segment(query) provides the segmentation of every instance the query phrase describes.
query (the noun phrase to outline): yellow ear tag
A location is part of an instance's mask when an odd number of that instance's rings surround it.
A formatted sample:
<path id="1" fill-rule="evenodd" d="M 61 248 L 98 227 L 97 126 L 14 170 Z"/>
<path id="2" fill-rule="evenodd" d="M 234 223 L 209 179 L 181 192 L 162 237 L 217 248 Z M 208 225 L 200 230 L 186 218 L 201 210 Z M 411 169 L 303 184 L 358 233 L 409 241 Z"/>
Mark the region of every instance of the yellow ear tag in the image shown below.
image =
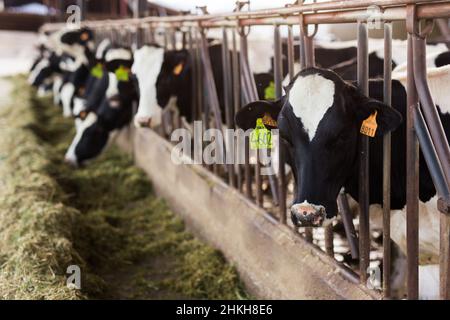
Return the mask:
<path id="1" fill-rule="evenodd" d="M 130 69 L 123 67 L 125 66 L 120 66 L 117 70 L 116 68 L 115 74 L 118 81 L 127 82 L 129 81 L 129 73 Z"/>
<path id="2" fill-rule="evenodd" d="M 268 87 L 267 86 L 264 92 L 264 99 L 267 100 L 276 100 L 275 82 L 271 81 Z"/>
<path id="3" fill-rule="evenodd" d="M 274 127 L 274 128 L 278 127 L 277 121 L 273 119 L 271 115 L 269 113 L 265 113 L 264 117 L 262 119 L 263 124 L 266 126 Z"/>
<path id="4" fill-rule="evenodd" d="M 250 136 L 250 147 L 252 150 L 267 149 L 271 149 L 273 148 L 272 137 L 272 132 L 265 127 L 262 118 L 258 118 L 260 119 L 257 119 L 256 127 L 252 132 Z"/>
<path id="5" fill-rule="evenodd" d="M 377 130 L 377 128 L 378 126 L 376 120 L 377 115 L 377 111 L 374 112 L 376 113 L 374 113 L 365 120 L 363 121 L 360 132 L 361 132 L 361 134 L 374 138 Z"/>
<path id="6" fill-rule="evenodd" d="M 89 38 L 89 34 L 87 32 L 83 32 L 80 37 L 81 40 L 83 41 L 87 41 Z"/>
<path id="7" fill-rule="evenodd" d="M 103 67 L 101 63 L 97 63 L 96 66 L 91 69 L 91 75 L 95 77 L 96 78 L 101 79 L 103 76 Z"/>
<path id="8" fill-rule="evenodd" d="M 79 114 L 79 118 L 82 120 L 85 120 L 87 116 L 87 112 L 83 110 L 83 112 L 82 110 Z"/>
<path id="9" fill-rule="evenodd" d="M 176 76 L 179 76 L 183 70 L 184 66 L 184 64 L 183 63 L 179 63 L 178 66 L 177 64 L 173 70 L 173 74 Z"/>

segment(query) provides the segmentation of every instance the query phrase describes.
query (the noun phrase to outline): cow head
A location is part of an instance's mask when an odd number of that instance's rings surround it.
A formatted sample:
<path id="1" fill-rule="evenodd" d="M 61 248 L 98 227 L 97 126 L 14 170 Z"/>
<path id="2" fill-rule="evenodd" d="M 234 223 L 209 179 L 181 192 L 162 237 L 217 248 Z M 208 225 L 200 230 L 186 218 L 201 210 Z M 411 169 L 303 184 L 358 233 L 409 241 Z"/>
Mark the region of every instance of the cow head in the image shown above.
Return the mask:
<path id="1" fill-rule="evenodd" d="M 61 61 L 61 57 L 52 52 L 53 53 L 49 53 L 43 56 L 33 67 L 28 78 L 28 82 L 33 86 L 38 87 L 40 86 L 54 75 L 55 72 L 60 72 L 61 70 L 59 65 Z"/>
<path id="2" fill-rule="evenodd" d="M 277 118 L 281 137 L 287 144 L 296 181 L 294 204 L 291 208 L 292 221 L 297 226 L 308 226 L 317 227 L 322 225 L 325 219 L 337 216 L 337 207 L 336 200 L 339 192 L 357 164 L 357 153 L 361 128 L 363 121 L 376 115 L 377 126 L 376 135 L 381 136 L 399 126 L 402 120 L 401 115 L 392 108 L 362 94 L 357 88 L 343 80 L 335 73 L 329 70 L 312 68 L 301 71 L 286 89 L 287 95 L 277 102 L 258 101 L 245 106 L 236 116 L 236 123 L 245 130 L 254 128 L 258 118 L 262 118 L 267 113 Z"/>
<path id="3" fill-rule="evenodd" d="M 155 126 L 159 124 L 162 109 L 166 107 L 173 96 L 178 98 L 177 103 L 182 115 L 184 115 L 183 110 L 185 106 L 185 102 L 190 99 L 183 99 L 183 93 L 190 92 L 190 87 L 189 76 L 190 72 L 189 53 L 185 50 L 164 52 L 164 50 L 156 46 L 144 46 L 135 52 L 135 62 L 132 69 L 139 82 L 140 102 L 137 114 L 135 118 L 135 126 L 142 127 Z"/>
<path id="4" fill-rule="evenodd" d="M 130 69 L 133 63 L 131 49 L 120 47 L 109 49 L 105 56 L 105 62 L 108 80 L 104 96 L 97 111 L 95 112 L 90 111 L 85 114 L 85 118 L 79 123 L 76 135 L 66 154 L 66 162 L 76 166 L 80 165 L 98 156 L 106 146 L 112 131 L 119 129 L 130 122 L 132 114 L 132 104 L 136 99 L 136 93 Z M 97 92 L 95 94 L 101 94 Z"/>

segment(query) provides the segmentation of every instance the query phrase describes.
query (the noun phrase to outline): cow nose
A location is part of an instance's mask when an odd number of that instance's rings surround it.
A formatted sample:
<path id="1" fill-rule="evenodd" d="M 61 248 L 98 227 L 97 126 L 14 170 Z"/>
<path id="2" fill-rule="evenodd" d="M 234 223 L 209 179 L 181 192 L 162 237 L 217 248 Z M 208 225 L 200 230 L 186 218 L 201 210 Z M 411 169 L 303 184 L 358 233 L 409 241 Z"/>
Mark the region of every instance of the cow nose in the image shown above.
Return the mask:
<path id="1" fill-rule="evenodd" d="M 77 160 L 69 156 L 66 156 L 64 160 L 65 163 L 75 168 L 79 167 L 78 166 L 78 164 Z"/>
<path id="2" fill-rule="evenodd" d="M 152 119 L 151 117 L 140 117 L 136 116 L 135 119 L 135 126 L 139 128 L 149 128 L 151 127 L 151 123 Z"/>
<path id="3" fill-rule="evenodd" d="M 291 217 L 293 224 L 297 227 L 321 227 L 326 217 L 325 209 L 323 206 L 319 206 L 311 204 L 305 202 L 301 204 L 296 204 L 292 206 L 291 211 Z"/>

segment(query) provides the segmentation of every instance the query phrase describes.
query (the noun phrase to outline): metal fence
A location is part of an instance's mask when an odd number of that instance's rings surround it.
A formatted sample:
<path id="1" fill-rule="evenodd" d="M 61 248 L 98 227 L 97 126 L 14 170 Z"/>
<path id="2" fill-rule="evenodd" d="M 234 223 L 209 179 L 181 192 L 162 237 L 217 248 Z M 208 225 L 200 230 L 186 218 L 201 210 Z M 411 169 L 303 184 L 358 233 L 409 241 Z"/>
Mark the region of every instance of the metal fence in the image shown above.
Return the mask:
<path id="1" fill-rule="evenodd" d="M 427 84 L 426 69 L 426 40 L 432 29 L 434 19 L 450 18 L 450 1 L 392 0 L 348 0 L 292 5 L 277 9 L 250 11 L 244 11 L 246 3 L 240 3 L 233 13 L 214 15 L 210 14 L 83 22 L 85 25 L 95 29 L 99 38 L 110 37 L 114 42 L 133 43 L 138 46 L 146 42 L 155 42 L 161 35 L 164 48 L 177 49 L 176 34 L 180 34 L 182 46 L 190 51 L 193 61 L 193 119 L 203 119 L 206 124 L 221 128 L 222 120 L 217 91 L 223 90 L 224 96 L 226 127 L 234 128 L 234 115 L 244 104 L 257 100 L 257 91 L 248 60 L 247 34 L 252 26 L 263 25 L 273 26 L 274 51 L 274 77 L 276 97 L 281 99 L 283 74 L 281 28 L 287 28 L 288 73 L 290 78 L 294 78 L 294 60 L 295 50 L 299 50 L 302 67 L 314 66 L 314 38 L 319 24 L 357 23 L 357 82 L 363 93 L 368 94 L 369 75 L 368 70 L 368 23 L 371 17 L 367 10 L 368 6 L 377 6 L 381 12 L 377 17 L 384 25 L 384 102 L 391 105 L 392 39 L 392 21 L 406 21 L 408 37 L 407 105 L 407 291 L 409 299 L 418 299 L 419 230 L 419 144 L 422 149 L 439 196 L 440 226 L 440 294 L 442 299 L 450 299 L 450 148 Z M 225 177 L 231 187 L 238 189 L 254 202 L 263 207 L 265 198 L 276 205 L 280 223 L 287 224 L 287 179 L 285 171 L 285 151 L 281 143 L 279 174 L 266 180 L 261 175 L 261 164 L 251 164 L 247 139 L 244 165 L 235 170 L 230 166 L 209 166 L 212 171 Z M 345 194 L 341 193 L 337 200 L 352 257 L 359 258 L 359 272 L 348 272 L 365 284 L 367 280 L 371 245 L 369 217 L 369 138 L 361 135 L 359 187 L 359 229 L 356 233 Z M 391 297 L 390 278 L 391 252 L 390 241 L 391 134 L 384 137 L 383 191 L 383 297 Z M 232 54 L 223 54 L 224 69 L 233 71 L 224 73 L 223 88 L 217 88 L 214 83 L 205 30 L 221 28 L 223 52 Z M 328 227 L 324 231 L 325 251 L 334 257 L 332 228 Z M 172 129 L 182 126 L 179 119 L 174 118 L 169 121 L 164 121 L 165 127 L 161 133 L 167 137 Z M 300 28 L 300 45 L 294 45 L 293 28 Z M 312 229 L 305 229 L 301 234 L 307 241 L 312 242 Z M 264 194 L 262 186 L 266 182 L 271 195 Z M 44 29 L 58 28 L 62 25 L 46 25 Z M 308 26 L 313 26 L 313 32 L 308 33 Z M 210 114 L 213 122 L 206 121 Z"/>

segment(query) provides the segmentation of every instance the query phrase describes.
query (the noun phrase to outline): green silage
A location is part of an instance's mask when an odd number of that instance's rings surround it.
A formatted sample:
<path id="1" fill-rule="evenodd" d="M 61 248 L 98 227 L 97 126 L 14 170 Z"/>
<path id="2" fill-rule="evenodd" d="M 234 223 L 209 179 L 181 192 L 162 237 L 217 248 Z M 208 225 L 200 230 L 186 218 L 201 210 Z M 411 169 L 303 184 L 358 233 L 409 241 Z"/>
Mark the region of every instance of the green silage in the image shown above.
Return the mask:
<path id="1" fill-rule="evenodd" d="M 133 165 L 132 159 L 114 147 L 109 148 L 101 157 L 83 168 L 72 169 L 63 162 L 63 156 L 74 134 L 73 120 L 62 118 L 60 110 L 47 99 L 37 99 L 22 78 L 15 78 L 16 90 L 13 98 L 14 104 L 3 109 L 0 115 L 0 124 L 7 125 L 1 133 L 0 152 L 0 288 L 0 298 L 47 299 L 78 299 L 101 298 L 136 299 L 242 299 L 246 295 L 235 268 L 228 264 L 218 251 L 205 244 L 186 231 L 182 220 L 171 211 L 163 200 L 154 196 L 151 185 L 144 173 Z M 71 264 L 80 265 L 82 274 L 82 291 L 67 289 L 65 270 Z"/>

